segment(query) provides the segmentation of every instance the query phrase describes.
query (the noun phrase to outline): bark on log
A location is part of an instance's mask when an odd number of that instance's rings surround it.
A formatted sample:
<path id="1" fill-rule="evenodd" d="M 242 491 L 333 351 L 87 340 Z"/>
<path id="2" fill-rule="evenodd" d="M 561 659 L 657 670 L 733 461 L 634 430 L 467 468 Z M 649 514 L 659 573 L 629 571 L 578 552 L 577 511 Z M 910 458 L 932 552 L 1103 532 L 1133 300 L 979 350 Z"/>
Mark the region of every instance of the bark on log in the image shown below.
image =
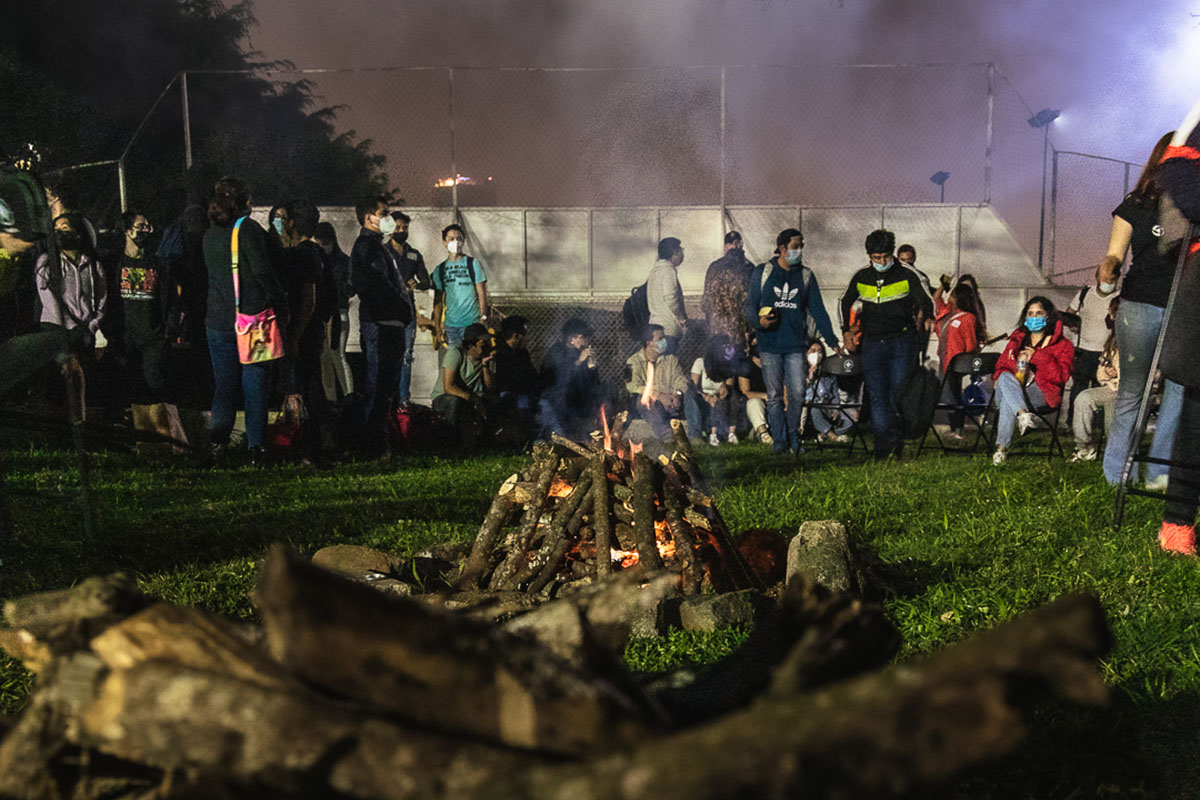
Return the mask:
<path id="1" fill-rule="evenodd" d="M 622 411 L 617 413 L 614 417 L 611 428 L 611 436 L 614 448 L 616 448 L 618 443 L 623 439 L 625 429 L 629 419 L 629 411 Z"/>
<path id="2" fill-rule="evenodd" d="M 505 585 L 523 564 L 527 557 L 529 548 L 546 504 L 548 490 L 558 466 L 559 458 L 552 452 L 541 463 L 533 496 L 526 505 L 520 529 L 508 554 L 494 572 L 490 584 L 491 589 L 496 590 Z"/>
<path id="3" fill-rule="evenodd" d="M 684 523 L 683 516 L 684 493 L 681 480 L 673 465 L 669 464 L 664 468 L 663 499 L 666 521 L 675 545 L 675 554 L 683 579 L 682 585 L 684 594 L 694 594 L 700 591 L 703 572 L 698 551 L 698 544 L 689 527 Z"/>
<path id="4" fill-rule="evenodd" d="M 640 564 L 644 565 L 649 569 L 662 569 L 662 562 L 656 543 L 654 520 L 654 472 L 651 462 L 646 455 L 639 453 L 634 458 L 633 502 L 634 510 L 634 532 Z"/>
<path id="5" fill-rule="evenodd" d="M 521 585 L 540 577 L 545 570 L 550 569 L 546 580 L 540 586 L 544 586 L 570 545 L 567 539 L 567 528 L 586 499 L 590 498 L 591 484 L 591 475 L 585 475 L 575 483 L 570 494 L 565 497 L 560 498 L 539 550 L 529 561 L 503 588 L 509 590 L 518 590 Z M 554 558 L 555 551 L 559 551 L 558 557 Z M 539 591 L 531 587 L 529 591 Z M 565 543 L 566 547 L 559 548 Z"/>
<path id="6" fill-rule="evenodd" d="M 269 653 L 286 668 L 330 692 L 362 699 L 414 722 L 450 732 L 481 737 L 518 747 L 573 754 L 587 753 L 599 740 L 614 745 L 646 732 L 645 698 L 632 697 L 607 683 L 578 672 L 540 646 L 518 638 L 492 626 L 435 609 L 414 600 L 389 596 L 305 564 L 276 546 L 263 567 L 258 593 Z"/>
<path id="7" fill-rule="evenodd" d="M 578 455 L 589 458 L 601 451 L 587 444 L 578 443 L 568 438 L 556 433 L 552 433 L 551 438 L 554 444 L 569 450 Z"/>
<path id="8" fill-rule="evenodd" d="M 596 551 L 595 566 L 595 575 L 598 581 L 612 572 L 611 554 L 612 544 L 612 521 L 610 517 L 612 504 L 610 497 L 606 458 L 602 453 L 592 462 L 592 512 Z"/>
<path id="9" fill-rule="evenodd" d="M 460 590 L 477 589 L 491 562 L 492 552 L 501 529 L 513 507 L 515 498 L 513 492 L 498 494 L 493 500 L 473 544 L 471 552 L 465 562 L 463 571 L 455 585 Z"/>

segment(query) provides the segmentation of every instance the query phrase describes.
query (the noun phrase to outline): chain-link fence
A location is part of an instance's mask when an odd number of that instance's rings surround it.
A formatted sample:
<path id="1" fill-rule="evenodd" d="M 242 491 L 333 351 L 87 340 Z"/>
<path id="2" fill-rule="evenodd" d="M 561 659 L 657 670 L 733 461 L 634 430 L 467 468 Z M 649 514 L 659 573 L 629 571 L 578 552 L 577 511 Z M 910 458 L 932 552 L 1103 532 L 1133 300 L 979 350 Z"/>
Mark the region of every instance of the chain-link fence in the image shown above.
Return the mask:
<path id="1" fill-rule="evenodd" d="M 1095 266 L 1106 252 L 1112 225 L 1111 213 L 1136 183 L 1142 167 L 1138 164 L 1104 157 L 1067 151 L 1055 151 L 1052 156 L 1049 206 L 1047 212 L 1047 252 L 1045 270 L 1047 275 L 1059 282 L 1069 284 L 1083 284 L 1091 281 Z"/>

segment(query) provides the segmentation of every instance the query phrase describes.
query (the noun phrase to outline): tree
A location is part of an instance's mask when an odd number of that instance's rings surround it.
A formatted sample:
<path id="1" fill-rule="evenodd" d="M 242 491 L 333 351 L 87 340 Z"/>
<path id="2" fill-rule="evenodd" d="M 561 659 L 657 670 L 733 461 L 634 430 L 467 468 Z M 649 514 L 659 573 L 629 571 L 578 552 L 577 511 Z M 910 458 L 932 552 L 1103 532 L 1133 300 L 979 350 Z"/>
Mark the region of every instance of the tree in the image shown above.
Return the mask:
<path id="1" fill-rule="evenodd" d="M 189 99 L 194 160 L 215 172 L 235 174 L 247 181 L 262 202 L 304 195 L 319 203 L 350 204 L 363 195 L 385 191 L 384 157 L 372 153 L 370 141 L 336 130 L 336 108 L 322 107 L 310 81 L 269 81 L 264 71 L 286 69 L 290 64 L 260 62 L 244 43 L 255 21 L 250 0 L 227 4 L 219 0 L 48 0 L 18 0 L 28 8 L 6 14 L 0 42 L 0 145 L 36 141 L 48 170 L 120 156 L 144 118 L 147 123 L 126 158 L 129 203 L 164 221 L 179 211 L 184 199 L 184 152 L 177 80 L 154 113 L 146 115 L 165 88 L 183 70 L 258 70 L 253 74 L 227 74 L 190 82 Z M 111 218 L 119 209 L 115 168 L 65 173 L 63 183 L 76 205 L 99 219 Z"/>

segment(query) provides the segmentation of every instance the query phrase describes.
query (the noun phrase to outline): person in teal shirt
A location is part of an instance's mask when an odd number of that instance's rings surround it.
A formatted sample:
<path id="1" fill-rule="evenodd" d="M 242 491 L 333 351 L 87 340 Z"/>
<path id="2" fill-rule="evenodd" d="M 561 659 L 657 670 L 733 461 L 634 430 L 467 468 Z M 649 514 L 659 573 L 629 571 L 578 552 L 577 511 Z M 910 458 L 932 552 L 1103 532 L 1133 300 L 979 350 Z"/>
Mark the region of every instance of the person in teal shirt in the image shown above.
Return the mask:
<path id="1" fill-rule="evenodd" d="M 465 328 L 476 323 L 487 324 L 487 311 L 489 303 L 486 283 L 487 279 L 482 265 L 478 260 L 465 254 L 466 234 L 459 224 L 452 224 L 443 229 L 442 235 L 449 257 L 436 266 L 431 277 L 435 292 L 433 314 L 438 342 L 444 345 L 461 346 Z"/>

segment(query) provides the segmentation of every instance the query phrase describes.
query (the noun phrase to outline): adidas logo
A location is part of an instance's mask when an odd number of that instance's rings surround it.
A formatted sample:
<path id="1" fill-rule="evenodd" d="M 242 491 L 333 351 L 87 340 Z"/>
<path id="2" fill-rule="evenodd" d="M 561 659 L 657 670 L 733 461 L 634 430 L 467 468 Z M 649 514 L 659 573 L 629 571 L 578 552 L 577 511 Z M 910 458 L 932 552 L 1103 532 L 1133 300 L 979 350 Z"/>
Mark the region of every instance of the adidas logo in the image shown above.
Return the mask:
<path id="1" fill-rule="evenodd" d="M 774 287 L 774 291 L 777 297 L 781 300 L 788 301 L 792 301 L 798 293 L 798 288 L 789 288 L 789 283 L 785 282 L 781 287 Z"/>

